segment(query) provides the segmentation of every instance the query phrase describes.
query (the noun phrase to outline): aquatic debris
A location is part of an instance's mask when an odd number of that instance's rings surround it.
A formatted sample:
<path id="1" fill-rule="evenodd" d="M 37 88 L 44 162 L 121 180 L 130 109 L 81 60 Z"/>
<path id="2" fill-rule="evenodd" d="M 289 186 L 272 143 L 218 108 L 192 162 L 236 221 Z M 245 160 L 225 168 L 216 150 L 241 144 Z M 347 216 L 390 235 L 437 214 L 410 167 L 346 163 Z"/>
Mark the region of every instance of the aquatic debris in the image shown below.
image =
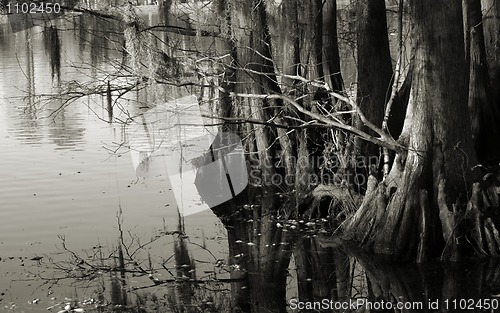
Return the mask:
<path id="1" fill-rule="evenodd" d="M 48 309 L 49 311 L 58 306 L 64 304 L 64 302 L 61 302 L 57 303 L 49 307 L 47 307 L 47 311 Z"/>
<path id="2" fill-rule="evenodd" d="M 161 281 L 157 278 L 155 277 L 151 274 L 149 274 L 148 277 L 155 285 L 161 284 Z"/>
<path id="3" fill-rule="evenodd" d="M 84 305 L 91 305 L 96 303 L 96 300 L 93 298 L 89 298 L 85 300 L 81 303 Z"/>
<path id="4" fill-rule="evenodd" d="M 83 308 L 79 308 L 75 307 L 70 303 L 66 303 L 64 310 L 59 311 L 58 313 L 83 313 L 84 311 L 84 309 Z"/>
<path id="5" fill-rule="evenodd" d="M 220 266 L 224 265 L 224 260 L 220 259 L 218 260 L 217 260 L 215 264 L 217 268 L 218 267 L 222 267 Z"/>

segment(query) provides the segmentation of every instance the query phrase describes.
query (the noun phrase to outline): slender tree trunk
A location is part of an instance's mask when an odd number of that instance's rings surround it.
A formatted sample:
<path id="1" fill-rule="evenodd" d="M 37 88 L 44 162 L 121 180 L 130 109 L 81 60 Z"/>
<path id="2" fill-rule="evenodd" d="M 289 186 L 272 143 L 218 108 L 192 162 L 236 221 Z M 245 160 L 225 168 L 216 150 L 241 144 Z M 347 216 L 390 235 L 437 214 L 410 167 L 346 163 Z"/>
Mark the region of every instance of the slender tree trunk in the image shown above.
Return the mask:
<path id="1" fill-rule="evenodd" d="M 331 86 L 332 90 L 339 91 L 345 90 L 340 68 L 340 61 L 338 41 L 337 30 L 337 0 L 331 0 L 324 2 L 322 13 L 323 11 L 323 53 L 325 61 L 325 78 L 327 83 Z"/>
<path id="2" fill-rule="evenodd" d="M 391 81 L 393 73 L 390 54 L 387 27 L 386 8 L 384 0 L 362 0 L 356 2 L 358 10 L 357 22 L 358 26 L 357 43 L 357 58 L 358 66 L 357 79 L 358 87 L 357 98 L 358 104 L 363 113 L 370 118 L 370 121 L 376 125 L 381 126 L 384 114 L 385 105 L 389 99 L 391 92 Z M 356 145 L 357 154 L 368 160 L 370 156 L 379 156 L 379 147 L 356 138 Z M 355 118 L 355 126 L 366 131 L 369 129 L 357 118 Z"/>
<path id="3" fill-rule="evenodd" d="M 487 59 L 489 66 L 490 79 L 493 92 L 493 101 L 496 107 L 500 107 L 500 88 L 497 87 L 500 85 L 500 14 L 500 2 L 497 0 L 482 0 L 481 3 L 484 14 L 483 19 L 486 49 Z"/>
<path id="4" fill-rule="evenodd" d="M 276 155 L 276 140 L 283 146 L 290 141 L 280 141 L 276 136 L 276 132 L 268 126 L 252 124 L 242 124 L 230 129 L 241 135 L 244 140 L 245 149 L 249 156 L 250 186 L 234 199 L 212 209 L 228 229 L 230 252 L 230 261 L 234 268 L 231 276 L 242 280 L 232 285 L 233 307 L 246 312 L 285 312 L 286 274 L 292 251 L 286 249 L 287 244 L 282 245 L 277 243 L 290 243 L 291 239 L 284 235 L 276 223 L 277 212 L 283 205 L 276 195 L 277 186 L 273 185 L 272 177 L 276 172 L 273 162 Z M 227 33 L 225 34 L 233 60 L 229 67 L 233 69 L 229 74 L 232 78 L 225 87 L 236 94 L 254 95 L 281 93 L 274 71 L 273 52 L 265 1 L 221 0 L 216 4 L 223 19 L 221 23 Z M 226 116 L 257 119 L 266 121 L 273 117 L 277 108 L 281 107 L 280 101 L 245 97 L 226 97 L 220 103 L 219 112 Z"/>

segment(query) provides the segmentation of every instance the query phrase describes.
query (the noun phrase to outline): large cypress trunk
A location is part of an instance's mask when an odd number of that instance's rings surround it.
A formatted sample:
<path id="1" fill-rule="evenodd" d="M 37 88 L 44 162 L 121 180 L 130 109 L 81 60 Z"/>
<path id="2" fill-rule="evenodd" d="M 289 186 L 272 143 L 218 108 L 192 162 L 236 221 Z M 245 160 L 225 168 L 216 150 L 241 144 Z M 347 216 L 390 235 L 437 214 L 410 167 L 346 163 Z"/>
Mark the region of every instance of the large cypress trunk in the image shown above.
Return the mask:
<path id="1" fill-rule="evenodd" d="M 346 229 L 351 238 L 371 248 L 377 253 L 384 254 L 395 259 L 412 259 L 425 260 L 433 248 L 431 244 L 439 241 L 431 239 L 436 233 L 431 231 L 442 229 L 442 240 L 445 244 L 443 257 L 450 260 L 459 260 L 459 236 L 455 212 L 465 205 L 467 180 L 470 164 L 475 164 L 475 155 L 471 147 L 469 122 L 467 112 L 467 98 L 465 80 L 462 26 L 462 13 L 460 4 L 443 0 L 414 0 L 410 2 L 412 23 L 417 40 L 412 90 L 402 134 L 399 141 L 409 149 L 397 155 L 388 177 L 380 184 L 373 176 L 363 204 L 350 221 Z"/>

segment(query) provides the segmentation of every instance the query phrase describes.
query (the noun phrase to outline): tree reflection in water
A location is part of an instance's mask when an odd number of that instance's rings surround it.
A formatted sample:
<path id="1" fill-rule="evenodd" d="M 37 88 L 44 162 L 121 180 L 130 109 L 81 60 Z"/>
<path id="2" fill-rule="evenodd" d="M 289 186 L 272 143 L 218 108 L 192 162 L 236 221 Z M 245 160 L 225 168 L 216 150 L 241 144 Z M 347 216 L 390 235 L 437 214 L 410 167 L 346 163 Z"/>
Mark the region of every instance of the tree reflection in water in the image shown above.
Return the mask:
<path id="1" fill-rule="evenodd" d="M 297 245 L 295 252 L 301 251 L 300 260 L 306 260 L 307 267 L 297 262 L 298 298 L 302 301 L 319 301 L 326 299 L 343 302 L 363 298 L 372 303 L 384 301 L 395 303 L 400 302 L 421 304 L 423 308 L 411 308 L 400 310 L 365 310 L 358 308 L 357 312 L 434 312 L 437 310 L 429 308 L 429 301 L 439 301 L 438 312 L 456 312 L 461 310 L 452 306 L 453 299 L 494 299 L 500 290 L 500 261 L 494 259 L 481 261 L 473 260 L 464 261 L 460 263 L 443 263 L 436 261 L 423 264 L 395 264 L 348 247 L 332 244 L 331 239 L 325 240 L 321 235 L 319 238 L 302 239 L 302 249 Z M 494 312 L 490 309 L 474 307 L 472 311 L 481 312 Z M 350 312 L 354 310 L 324 310 L 324 312 Z M 312 273 L 304 275 L 308 268 Z M 448 310 L 445 306 L 445 300 L 448 300 Z"/>

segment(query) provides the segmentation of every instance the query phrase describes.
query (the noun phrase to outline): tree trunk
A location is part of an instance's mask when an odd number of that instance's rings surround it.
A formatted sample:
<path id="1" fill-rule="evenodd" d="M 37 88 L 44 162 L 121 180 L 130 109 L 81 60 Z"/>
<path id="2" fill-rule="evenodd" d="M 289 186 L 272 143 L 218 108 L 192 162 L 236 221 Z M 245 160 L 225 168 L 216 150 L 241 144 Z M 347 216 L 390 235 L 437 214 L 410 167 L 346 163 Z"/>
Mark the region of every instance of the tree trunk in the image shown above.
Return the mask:
<path id="1" fill-rule="evenodd" d="M 469 127 L 470 123 L 467 117 L 463 40 L 462 29 L 462 13 L 460 3 L 451 2 L 444 0 L 414 0 L 409 3 L 412 10 L 411 19 L 417 40 L 411 97 L 400 142 L 408 147 L 408 151 L 398 154 L 387 179 L 371 189 L 364 200 L 372 198 L 371 203 L 380 203 L 371 211 L 368 204 L 362 206 L 348 224 L 347 231 L 354 240 L 361 241 L 377 253 L 384 254 L 394 259 L 416 259 L 417 251 L 424 249 L 432 252 L 432 244 L 438 242 L 433 239 L 436 234 L 429 234 L 429 239 L 424 241 L 420 240 L 418 229 L 439 229 L 439 220 L 441 216 L 442 235 L 446 248 L 441 247 L 440 251 L 445 251 L 444 258 L 456 261 L 459 257 L 459 229 L 454 215 L 464 207 L 470 164 L 475 164 L 475 155 L 471 147 Z M 416 219 L 422 221 L 423 214 L 429 217 L 431 225 L 414 223 Z M 356 231 L 365 226 L 368 222 L 372 226 L 362 234 Z M 423 241 L 428 246 L 418 248 Z M 379 209 L 386 204 L 385 210 Z M 429 199 L 424 199 L 427 192 Z M 431 208 L 426 208 L 428 202 Z"/>
<path id="2" fill-rule="evenodd" d="M 482 0 L 481 3 L 484 14 L 483 19 L 486 49 L 487 60 L 488 62 L 491 85 L 493 92 L 493 101 L 498 109 L 500 106 L 500 88 L 498 88 L 500 81 L 500 7 L 500 3 L 496 0 Z"/>
<path id="3" fill-rule="evenodd" d="M 325 1 L 322 8 L 323 18 L 323 48 L 325 75 L 325 80 L 334 91 L 344 91 L 344 84 L 341 73 L 340 66 L 340 61 L 338 41 L 337 30 L 337 0 L 331 0 L 329 1 Z"/>
<path id="4" fill-rule="evenodd" d="M 391 81 L 393 73 L 390 54 L 387 27 L 386 8 L 384 0 L 363 0 L 357 2 L 358 12 L 357 21 L 358 25 L 357 44 L 357 60 L 358 64 L 357 79 L 358 86 L 357 97 L 358 104 L 361 110 L 370 120 L 375 125 L 382 125 L 385 107 L 391 93 Z M 369 160 L 371 156 L 379 156 L 379 147 L 357 138 L 355 146 L 357 151 L 357 155 L 361 155 L 365 160 Z M 355 118 L 354 126 L 368 132 L 368 128 L 357 118 Z"/>
<path id="5" fill-rule="evenodd" d="M 498 163 L 500 159 L 500 147 L 495 143 L 500 135 L 500 129 L 497 122 L 500 121 L 500 107 L 496 106 L 494 100 L 497 87 L 493 87 L 490 82 L 484 34 L 480 0 L 467 0 L 467 18 L 470 29 L 465 29 L 470 41 L 467 46 L 469 50 L 469 66 L 470 70 L 469 83 L 469 99 L 468 103 L 471 122 L 472 134 L 478 159 L 483 165 L 490 165 Z M 492 35 L 489 33 L 490 41 Z"/>
<path id="6" fill-rule="evenodd" d="M 281 186 L 271 180 L 276 172 L 273 161 L 276 155 L 276 140 L 283 146 L 291 143 L 277 138 L 275 130 L 268 126 L 246 123 L 231 127 L 224 126 L 241 135 L 248 156 L 250 186 L 234 199 L 212 209 L 224 224 L 227 230 L 230 249 L 230 263 L 233 267 L 231 276 L 242 280 L 232 284 L 233 309 L 248 312 L 285 312 L 286 274 L 291 255 L 291 249 L 286 249 L 291 241 L 275 223 L 279 208 L 286 209 L 275 193 Z M 218 5 L 220 16 L 224 17 L 222 23 L 228 33 L 225 34 L 233 61 L 227 68 L 233 69 L 227 74 L 233 77 L 226 86 L 228 95 L 231 91 L 237 95 L 259 95 L 272 93 L 281 94 L 274 71 L 274 65 L 272 61 L 273 52 L 265 1 L 219 0 Z M 249 97 L 232 97 L 224 96 L 217 111 L 225 116 L 256 119 L 266 121 L 273 117 L 277 109 L 282 106 L 280 101 Z M 292 148 L 288 147 L 286 152 L 291 153 Z"/>

